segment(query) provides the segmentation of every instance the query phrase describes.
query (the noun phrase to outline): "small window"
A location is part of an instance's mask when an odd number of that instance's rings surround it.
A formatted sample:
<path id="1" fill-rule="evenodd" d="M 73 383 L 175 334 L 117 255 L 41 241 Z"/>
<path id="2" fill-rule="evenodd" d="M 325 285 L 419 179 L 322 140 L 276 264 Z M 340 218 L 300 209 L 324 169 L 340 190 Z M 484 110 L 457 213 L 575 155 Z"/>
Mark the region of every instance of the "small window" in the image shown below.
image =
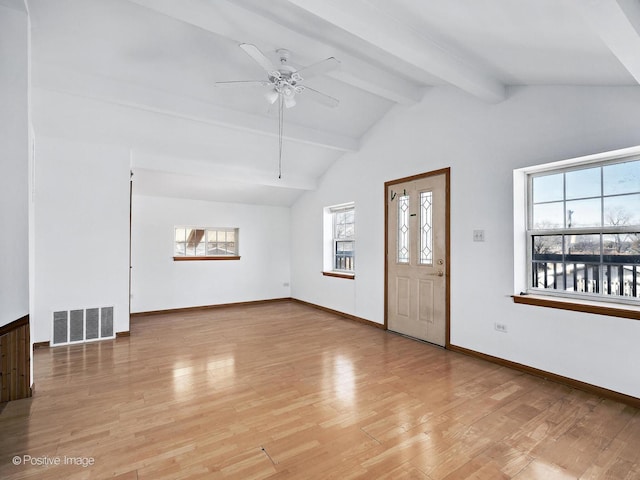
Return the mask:
<path id="1" fill-rule="evenodd" d="M 640 304 L 640 159 L 636 157 L 575 164 L 527 174 L 526 182 L 527 210 L 528 291 L 534 293 L 624 303 Z"/>
<path id="2" fill-rule="evenodd" d="M 176 227 L 174 234 L 174 260 L 201 260 L 224 259 L 239 259 L 238 240 L 238 228 L 209 228 L 187 227 Z"/>
<path id="3" fill-rule="evenodd" d="M 353 203 L 341 205 L 325 208 L 325 259 L 324 270 L 325 274 L 337 273 L 338 275 L 343 274 L 351 279 L 355 271 L 355 208 Z"/>

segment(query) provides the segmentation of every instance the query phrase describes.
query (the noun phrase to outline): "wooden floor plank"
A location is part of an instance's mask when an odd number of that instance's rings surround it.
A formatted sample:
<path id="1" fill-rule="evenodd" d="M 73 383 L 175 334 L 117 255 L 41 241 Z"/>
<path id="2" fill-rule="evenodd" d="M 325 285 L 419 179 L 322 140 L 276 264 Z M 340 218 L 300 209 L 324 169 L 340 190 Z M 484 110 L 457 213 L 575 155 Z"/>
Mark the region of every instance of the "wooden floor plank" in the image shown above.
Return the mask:
<path id="1" fill-rule="evenodd" d="M 38 349 L 34 353 L 36 396 L 8 403 L 0 413 L 0 478 L 8 480 L 45 478 L 77 480 L 95 478 L 116 478 L 122 480 L 173 479 L 386 479 L 446 480 L 463 479 L 640 479 L 640 412 L 636 409 L 464 355 L 421 343 L 293 302 L 282 302 L 142 317 L 131 322 L 131 336 L 90 344 Z M 86 458 L 94 465 L 32 465 L 27 456 L 42 459 Z"/>

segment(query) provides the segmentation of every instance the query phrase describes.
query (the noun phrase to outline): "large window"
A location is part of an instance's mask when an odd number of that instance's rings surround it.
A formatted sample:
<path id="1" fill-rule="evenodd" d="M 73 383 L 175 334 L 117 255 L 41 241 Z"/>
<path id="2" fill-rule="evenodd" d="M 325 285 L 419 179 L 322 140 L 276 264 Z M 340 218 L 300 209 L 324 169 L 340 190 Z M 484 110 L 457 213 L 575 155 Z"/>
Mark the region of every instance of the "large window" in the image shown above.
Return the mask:
<path id="1" fill-rule="evenodd" d="M 219 259 L 239 259 L 238 248 L 238 228 L 208 228 L 186 227 L 176 227 L 174 234 L 174 260 L 196 260 Z"/>
<path id="2" fill-rule="evenodd" d="M 640 303 L 640 157 L 619 157 L 567 165 L 556 168 L 528 172 L 526 176 L 527 204 L 527 236 L 528 292 L 596 300 L 604 300 L 622 303 Z"/>
<path id="3" fill-rule="evenodd" d="M 344 275 L 352 279 L 355 272 L 355 205 L 352 203 L 325 208 L 325 259 L 324 270 L 325 274 L 333 274 Z"/>

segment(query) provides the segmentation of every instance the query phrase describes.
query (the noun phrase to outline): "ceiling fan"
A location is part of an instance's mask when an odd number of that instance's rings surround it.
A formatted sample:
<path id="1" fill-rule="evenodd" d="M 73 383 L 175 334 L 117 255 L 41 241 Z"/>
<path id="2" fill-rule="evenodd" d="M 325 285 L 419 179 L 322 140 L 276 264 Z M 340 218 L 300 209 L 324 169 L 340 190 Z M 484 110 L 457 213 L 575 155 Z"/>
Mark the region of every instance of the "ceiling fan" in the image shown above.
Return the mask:
<path id="1" fill-rule="evenodd" d="M 239 47 L 266 71 L 267 80 L 248 80 L 216 82 L 215 86 L 220 87 L 251 86 L 258 86 L 271 87 L 265 95 L 266 99 L 272 104 L 281 99 L 286 109 L 296 105 L 296 96 L 305 92 L 305 96 L 329 107 L 335 107 L 339 106 L 339 100 L 303 84 L 303 80 L 326 73 L 339 67 L 340 63 L 336 58 L 330 57 L 306 67 L 298 69 L 288 64 L 290 56 L 289 50 L 283 49 L 278 49 L 280 64 L 276 67 L 254 44 L 242 43 Z"/>
<path id="2" fill-rule="evenodd" d="M 302 93 L 321 104 L 333 108 L 339 106 L 339 100 L 303 84 L 304 79 L 326 73 L 339 67 L 340 63 L 336 58 L 330 57 L 306 67 L 298 69 L 288 64 L 290 53 L 287 49 L 277 49 L 280 61 L 278 68 L 253 44 L 243 43 L 238 46 L 259 65 L 263 68 L 267 76 L 267 80 L 248 80 L 215 82 L 214 86 L 219 87 L 256 86 L 269 87 L 265 97 L 269 103 L 273 104 L 278 100 L 278 139 L 279 143 L 278 178 L 282 176 L 283 119 L 283 107 L 290 108 L 296 105 L 296 96 Z"/>

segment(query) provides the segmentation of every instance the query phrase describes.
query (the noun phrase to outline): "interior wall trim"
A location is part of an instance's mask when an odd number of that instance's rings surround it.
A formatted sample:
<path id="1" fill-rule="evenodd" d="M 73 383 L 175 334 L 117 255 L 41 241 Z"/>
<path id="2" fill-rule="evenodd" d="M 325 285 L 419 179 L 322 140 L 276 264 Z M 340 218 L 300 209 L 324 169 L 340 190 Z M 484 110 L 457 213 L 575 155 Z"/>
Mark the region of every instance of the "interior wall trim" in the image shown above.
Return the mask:
<path id="1" fill-rule="evenodd" d="M 449 345 L 447 348 L 452 351 L 468 355 L 529 374 L 589 393 L 608 399 L 620 402 L 636 408 L 640 408 L 640 398 L 621 393 L 591 384 L 567 377 L 542 370 L 522 364 L 486 354 L 477 351 L 454 345 Z"/>
<path id="2" fill-rule="evenodd" d="M 345 313 L 332 309 L 308 302 L 294 298 L 291 298 L 292 301 L 301 304 L 317 309 L 321 310 L 325 312 L 337 315 L 350 320 L 384 330 L 387 330 L 384 324 L 377 323 L 366 319 Z"/>
<path id="3" fill-rule="evenodd" d="M 45 341 L 41 342 L 34 342 L 33 347 L 34 349 L 39 348 L 49 348 L 50 346 L 50 341 Z M 129 337 L 130 335 L 130 331 L 122 331 L 120 332 L 116 332 L 115 336 L 116 338 Z"/>

